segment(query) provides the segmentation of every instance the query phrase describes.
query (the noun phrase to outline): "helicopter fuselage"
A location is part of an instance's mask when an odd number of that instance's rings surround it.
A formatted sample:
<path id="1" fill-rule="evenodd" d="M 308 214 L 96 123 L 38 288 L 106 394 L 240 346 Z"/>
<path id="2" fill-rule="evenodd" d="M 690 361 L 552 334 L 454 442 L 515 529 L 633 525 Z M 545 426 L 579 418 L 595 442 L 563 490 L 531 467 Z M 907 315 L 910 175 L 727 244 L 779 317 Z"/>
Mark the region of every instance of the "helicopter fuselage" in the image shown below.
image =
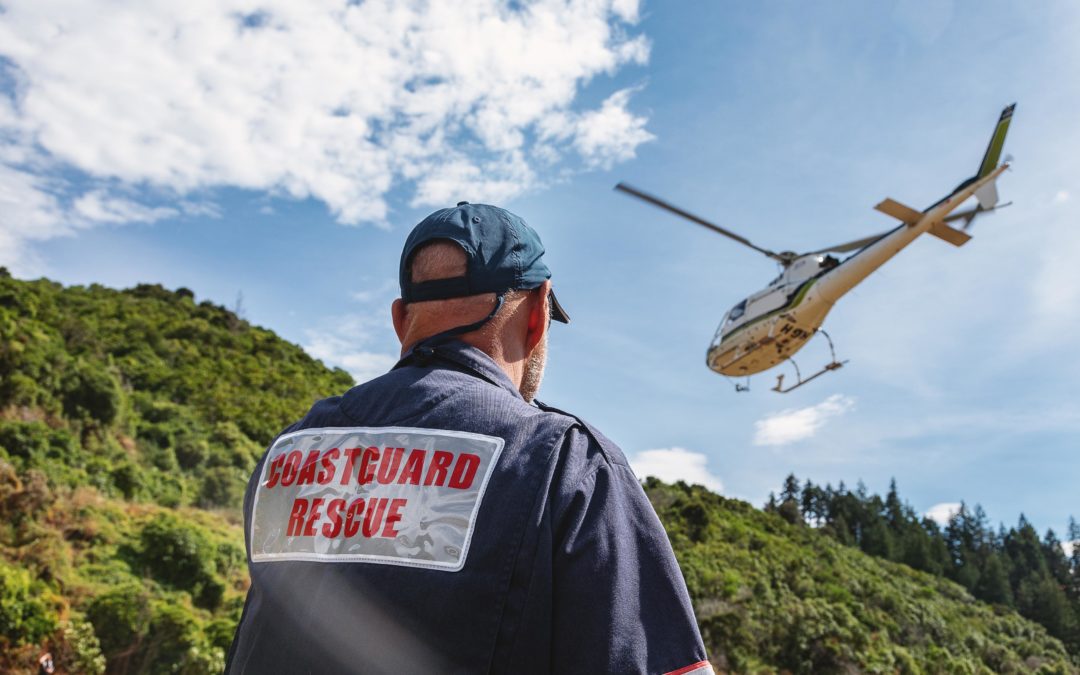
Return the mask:
<path id="1" fill-rule="evenodd" d="M 820 328 L 835 302 L 922 234 L 945 222 L 945 217 L 985 185 L 990 185 L 1007 167 L 1006 163 L 983 178 L 970 183 L 928 209 L 895 228 L 842 261 L 828 255 L 810 254 L 795 258 L 769 286 L 737 304 L 724 317 L 707 351 L 706 362 L 710 369 L 727 376 L 749 376 L 776 366 L 798 352 Z"/>

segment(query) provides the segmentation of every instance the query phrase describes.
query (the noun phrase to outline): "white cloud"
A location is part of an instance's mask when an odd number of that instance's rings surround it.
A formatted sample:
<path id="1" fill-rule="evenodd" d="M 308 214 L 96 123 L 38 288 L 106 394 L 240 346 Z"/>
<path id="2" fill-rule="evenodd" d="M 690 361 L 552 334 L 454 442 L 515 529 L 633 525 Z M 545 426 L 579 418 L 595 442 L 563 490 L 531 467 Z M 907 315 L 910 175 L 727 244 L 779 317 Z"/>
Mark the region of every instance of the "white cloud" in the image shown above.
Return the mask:
<path id="1" fill-rule="evenodd" d="M 370 346 L 375 342 L 370 331 L 366 327 L 371 325 L 370 320 L 359 316 L 347 316 L 336 320 L 327 322 L 324 328 L 318 330 L 312 329 L 305 331 L 306 338 L 303 348 L 314 357 L 324 361 L 327 365 L 340 367 L 349 372 L 357 383 L 362 383 L 387 372 L 399 360 L 396 355 L 388 351 L 381 351 Z"/>
<path id="2" fill-rule="evenodd" d="M 645 450 L 637 453 L 629 459 L 633 472 L 641 478 L 653 476 L 667 482 L 682 480 L 690 484 L 699 484 L 716 492 L 722 492 L 723 488 L 720 478 L 709 471 L 707 465 L 707 458 L 704 454 L 690 451 L 679 447 Z"/>
<path id="3" fill-rule="evenodd" d="M 414 187 L 413 205 L 440 205 L 459 199 L 503 201 L 544 183 L 536 168 L 578 156 L 586 167 L 604 166 L 633 156 L 636 146 L 650 139 L 643 117 L 628 112 L 629 89 L 615 93 L 594 110 L 576 110 L 577 92 L 596 77 L 648 59 L 648 41 L 627 31 L 638 18 L 638 0 L 535 0 L 509 4 L 499 0 L 270 0 L 254 5 L 248 0 L 203 0 L 109 4 L 63 0 L 7 0 L 0 16 L 0 139 L 0 201 L 18 204 L 19 214 L 5 214 L 0 221 L 0 262 L 19 256 L 26 243 L 73 232 L 71 201 L 95 216 L 81 224 L 160 219 L 170 207 L 191 215 L 182 205 L 143 206 L 140 189 L 180 201 L 202 189 L 228 186 L 323 201 L 342 223 L 385 222 L 388 191 Z M 122 197 L 94 189 L 81 197 L 60 176 L 79 176 L 121 190 Z M 559 137 L 540 138 L 549 117 L 570 120 Z"/>
<path id="4" fill-rule="evenodd" d="M 854 407 L 854 399 L 836 393 L 819 404 L 799 409 L 791 409 L 772 414 L 755 422 L 754 444 L 780 446 L 809 438 L 815 435 L 829 418 L 844 414 Z"/>
<path id="5" fill-rule="evenodd" d="M 942 527 L 947 526 L 949 521 L 961 508 L 961 503 L 957 502 L 938 503 L 925 512 L 924 516 L 932 520 Z"/>
<path id="6" fill-rule="evenodd" d="M 1061 543 L 1062 548 L 1066 556 L 1067 557 L 1071 558 L 1076 547 L 1080 545 L 1080 539 L 1075 541 L 1065 541 Z"/>
<path id="7" fill-rule="evenodd" d="M 199 217 L 204 217 L 218 219 L 223 215 L 220 206 L 212 202 L 200 201 L 202 202 L 183 200 L 178 203 L 179 210 L 188 216 Z"/>
<path id="8" fill-rule="evenodd" d="M 74 201 L 71 211 L 72 215 L 90 222 L 105 223 L 144 222 L 151 223 L 161 219 L 178 216 L 179 210 L 167 207 L 150 207 L 122 198 L 114 197 L 101 190 L 95 190 L 82 195 Z"/>
<path id="9" fill-rule="evenodd" d="M 374 352 L 356 349 L 356 345 L 343 336 L 322 334 L 308 332 L 308 342 L 303 347 L 308 353 L 329 365 L 340 367 L 349 372 L 357 383 L 365 382 L 388 372 L 397 361 L 397 357 L 391 354 Z"/>
<path id="10" fill-rule="evenodd" d="M 646 118 L 634 115 L 626 109 L 633 90 L 625 89 L 613 94 L 605 100 L 600 109 L 577 115 L 563 114 L 550 116 L 541 123 L 541 138 L 544 142 L 572 140 L 574 146 L 590 167 L 610 168 L 616 162 L 632 159 L 638 146 L 656 138 L 645 129 Z M 549 157 L 551 150 L 544 145 L 539 152 L 543 161 L 553 161 Z"/>
<path id="11" fill-rule="evenodd" d="M 390 304 L 397 294 L 397 284 L 389 281 L 375 281 L 369 278 L 361 278 L 363 289 L 348 293 L 350 299 L 361 306 L 358 311 L 321 320 L 315 328 L 305 330 L 304 350 L 329 365 L 341 367 L 351 374 L 357 383 L 362 383 L 388 372 L 398 359 L 398 342 L 390 324 Z"/>
<path id="12" fill-rule="evenodd" d="M 1056 194 L 1050 207 L 1033 209 L 1033 220 L 1040 223 L 1040 238 L 1049 244 L 1039 250 L 1035 268 L 1028 281 L 1032 302 L 1031 308 L 1035 320 L 1030 328 L 1036 335 L 1043 334 L 1043 338 L 1060 338 L 1074 330 L 1080 322 L 1080 311 L 1077 306 L 1080 301 L 1080 276 L 1076 272 L 1076 261 L 1080 251 L 1080 233 L 1076 232 L 1074 203 L 1069 201 L 1067 192 L 1063 190 Z"/>
<path id="13" fill-rule="evenodd" d="M 956 501 L 945 501 L 939 504 L 935 504 L 922 515 L 930 518 L 933 522 L 945 527 L 948 523 L 950 518 L 960 512 L 960 502 Z"/>
<path id="14" fill-rule="evenodd" d="M 73 231 L 73 226 L 63 224 L 63 208 L 51 189 L 47 179 L 0 164 L 0 264 L 9 265 L 17 274 L 30 275 L 37 272 L 39 264 L 27 249 L 26 242 L 65 235 Z"/>
<path id="15" fill-rule="evenodd" d="M 360 280 L 364 288 L 350 292 L 349 297 L 354 301 L 368 306 L 369 310 L 374 314 L 382 311 L 385 321 L 389 321 L 389 307 L 392 301 L 398 297 L 398 279 L 375 281 L 369 277 L 365 277 Z"/>

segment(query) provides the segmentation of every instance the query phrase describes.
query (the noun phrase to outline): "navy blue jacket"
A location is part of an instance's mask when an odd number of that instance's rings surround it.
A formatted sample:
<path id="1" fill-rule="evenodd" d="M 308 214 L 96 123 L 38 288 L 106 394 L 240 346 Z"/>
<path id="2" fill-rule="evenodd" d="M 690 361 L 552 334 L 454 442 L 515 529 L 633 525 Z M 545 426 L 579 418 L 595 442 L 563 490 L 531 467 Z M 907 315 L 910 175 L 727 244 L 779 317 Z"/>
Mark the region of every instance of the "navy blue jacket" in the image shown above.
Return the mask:
<path id="1" fill-rule="evenodd" d="M 526 403 L 503 371 L 484 353 L 455 339 L 423 343 L 387 374 L 315 405 L 303 419 L 283 433 L 260 462 L 248 486 L 244 509 L 251 586 L 226 667 L 227 673 L 502 673 L 711 673 L 685 585 L 664 530 L 621 451 L 589 425 L 554 408 Z"/>

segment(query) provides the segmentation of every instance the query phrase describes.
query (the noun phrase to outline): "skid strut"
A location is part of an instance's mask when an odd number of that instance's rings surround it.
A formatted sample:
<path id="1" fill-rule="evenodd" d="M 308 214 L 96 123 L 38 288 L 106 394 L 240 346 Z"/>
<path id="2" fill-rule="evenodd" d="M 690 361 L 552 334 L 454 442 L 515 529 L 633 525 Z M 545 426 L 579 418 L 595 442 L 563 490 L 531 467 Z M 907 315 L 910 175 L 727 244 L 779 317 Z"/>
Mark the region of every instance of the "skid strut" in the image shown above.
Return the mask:
<path id="1" fill-rule="evenodd" d="M 820 370 L 805 379 L 802 378 L 801 373 L 796 362 L 791 358 L 788 359 L 795 369 L 797 381 L 795 384 L 785 389 L 783 386 L 784 376 L 782 373 L 777 376 L 777 383 L 771 390 L 781 393 L 788 393 L 817 378 L 824 374 L 839 369 L 849 361 L 837 361 L 833 343 L 827 332 L 819 328 L 815 332 L 824 335 L 829 345 L 831 357 L 831 361 Z"/>
<path id="2" fill-rule="evenodd" d="M 723 377 L 733 384 L 737 393 L 747 392 L 750 391 L 750 377 L 748 376 L 745 377 L 745 383 L 741 384 L 737 381 L 728 376 L 724 375 Z"/>

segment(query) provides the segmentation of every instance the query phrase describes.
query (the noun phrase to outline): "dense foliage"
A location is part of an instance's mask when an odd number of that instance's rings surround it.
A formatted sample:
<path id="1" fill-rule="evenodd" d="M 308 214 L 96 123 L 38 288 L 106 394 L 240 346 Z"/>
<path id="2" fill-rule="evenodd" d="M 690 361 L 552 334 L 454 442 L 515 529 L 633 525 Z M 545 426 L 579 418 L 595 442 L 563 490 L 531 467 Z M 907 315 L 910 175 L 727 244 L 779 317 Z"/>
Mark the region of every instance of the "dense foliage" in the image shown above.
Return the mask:
<path id="1" fill-rule="evenodd" d="M 39 652 L 51 649 L 61 673 L 219 673 L 241 609 L 247 583 L 239 507 L 244 483 L 262 448 L 316 398 L 343 391 L 353 383 L 344 371 L 328 369 L 298 348 L 187 291 L 143 285 L 122 292 L 98 286 L 65 288 L 45 280 L 28 282 L 11 279 L 0 267 L 0 672 L 34 672 Z M 1071 672 L 1062 644 L 1003 605 L 985 606 L 956 583 L 873 558 L 835 541 L 818 528 L 795 524 L 700 489 L 649 482 L 648 487 L 680 557 L 712 656 L 721 667 L 742 672 L 986 672 Z"/>
<path id="2" fill-rule="evenodd" d="M 297 347 L 209 302 L 196 303 L 191 291 L 145 284 L 122 292 L 98 286 L 64 288 L 48 281 L 18 282 L 0 268 L 0 671 L 35 668 L 38 651 L 51 648 L 62 672 L 219 672 L 242 606 L 247 580 L 238 510 L 247 478 L 264 446 L 318 398 L 346 390 L 353 382 L 342 370 L 329 370 Z"/>
<path id="3" fill-rule="evenodd" d="M 962 504 L 943 529 L 932 519 L 918 516 L 910 505 L 901 501 L 894 480 L 886 497 L 869 494 L 861 483 L 856 490 L 817 486 L 808 480 L 802 486 L 794 475 L 789 475 L 780 498 L 771 497 L 765 508 L 793 523 L 808 523 L 841 542 L 859 547 L 863 552 L 950 579 L 966 588 L 976 599 L 1017 609 L 1020 614 L 1043 625 L 1051 635 L 1061 639 L 1072 654 L 1080 655 L 1080 546 L 1075 546 L 1068 558 L 1060 540 L 1051 529 L 1040 539 L 1034 527 L 1021 515 L 1017 526 L 1006 530 L 1003 525 L 993 530 L 983 509 L 977 504 L 973 510 Z M 1080 526 L 1071 518 L 1068 535 L 1069 542 L 1080 541 Z"/>
<path id="4" fill-rule="evenodd" d="M 720 669 L 741 672 L 843 673 L 858 672 L 893 673 L 1065 673 L 1078 672 L 1060 641 L 1007 608 L 978 602 L 961 586 L 949 580 L 866 555 L 809 526 L 788 523 L 777 514 L 760 511 L 743 502 L 727 499 L 698 486 L 666 485 L 650 477 L 645 488 L 669 534 L 687 582 L 711 659 Z"/>

